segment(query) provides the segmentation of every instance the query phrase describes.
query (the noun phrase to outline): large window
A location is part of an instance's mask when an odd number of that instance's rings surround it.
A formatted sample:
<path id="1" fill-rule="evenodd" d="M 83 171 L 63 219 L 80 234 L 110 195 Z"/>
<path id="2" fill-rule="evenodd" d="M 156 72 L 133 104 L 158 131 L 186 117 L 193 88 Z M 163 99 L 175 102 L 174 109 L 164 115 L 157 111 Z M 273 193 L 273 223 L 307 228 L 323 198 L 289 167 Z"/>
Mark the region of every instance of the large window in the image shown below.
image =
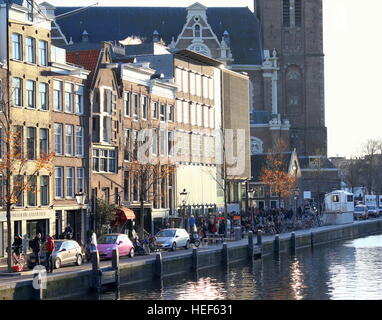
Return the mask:
<path id="1" fill-rule="evenodd" d="M 13 153 L 15 158 L 19 158 L 23 156 L 23 143 L 24 139 L 23 130 L 23 126 L 15 126 L 14 129 L 14 137 Z"/>
<path id="2" fill-rule="evenodd" d="M 174 120 L 174 105 L 169 105 L 169 121 L 173 122 Z"/>
<path id="3" fill-rule="evenodd" d="M 40 131 L 40 158 L 45 157 L 48 155 L 49 151 L 49 132 L 47 128 L 41 128 Z"/>
<path id="4" fill-rule="evenodd" d="M 74 94 L 75 102 L 75 112 L 78 114 L 83 114 L 84 110 L 84 91 L 84 87 L 79 85 L 76 85 L 75 88 L 75 96 Z"/>
<path id="5" fill-rule="evenodd" d="M 157 155 L 158 151 L 158 130 L 156 129 L 152 129 L 152 153 L 153 155 Z"/>
<path id="6" fill-rule="evenodd" d="M 285 27 L 289 27 L 290 25 L 290 0 L 283 0 L 283 26 Z"/>
<path id="7" fill-rule="evenodd" d="M 73 167 L 70 167 L 66 168 L 66 197 L 74 198 L 74 169 Z"/>
<path id="8" fill-rule="evenodd" d="M 168 154 L 169 156 L 173 156 L 174 148 L 173 149 L 174 143 L 174 133 L 172 132 L 168 132 Z"/>
<path id="9" fill-rule="evenodd" d="M 65 141 L 66 151 L 66 155 L 71 156 L 73 156 L 74 152 L 73 147 L 73 140 L 74 130 L 73 125 L 66 125 L 65 128 Z"/>
<path id="10" fill-rule="evenodd" d="M 14 33 L 12 35 L 12 58 L 18 60 L 22 60 L 22 37 L 20 34 Z"/>
<path id="11" fill-rule="evenodd" d="M 27 202 L 28 206 L 36 206 L 37 204 L 37 176 L 28 176 L 28 180 L 27 197 Z"/>
<path id="12" fill-rule="evenodd" d="M 130 161 L 131 143 L 131 130 L 129 129 L 125 129 L 125 139 L 124 160 L 129 161 Z"/>
<path id="13" fill-rule="evenodd" d="M 55 123 L 54 126 L 55 145 L 55 153 L 58 155 L 62 155 L 63 153 L 63 126 L 64 125 Z"/>
<path id="14" fill-rule="evenodd" d="M 131 93 L 129 92 L 124 92 L 124 98 L 125 112 L 125 116 L 126 116 L 130 117 L 131 115 L 130 103 L 131 101 Z"/>
<path id="15" fill-rule="evenodd" d="M 47 83 L 41 83 L 39 84 L 40 102 L 40 108 L 43 110 L 48 110 L 49 102 L 49 88 Z"/>
<path id="16" fill-rule="evenodd" d="M 41 176 L 40 180 L 41 204 L 42 206 L 46 206 L 49 205 L 49 176 Z"/>
<path id="17" fill-rule="evenodd" d="M 84 190 L 84 168 L 77 168 L 77 192 L 83 192 Z"/>
<path id="18" fill-rule="evenodd" d="M 48 62 L 48 58 L 47 53 L 48 44 L 46 41 L 40 40 L 39 43 L 39 64 L 43 66 L 47 66 Z"/>
<path id="19" fill-rule="evenodd" d="M 103 111 L 109 114 L 113 113 L 112 112 L 112 91 L 108 89 L 105 89 L 104 92 L 104 98 L 103 96 L 104 102 Z"/>
<path id="20" fill-rule="evenodd" d="M 116 172 L 116 152 L 115 150 L 93 149 L 93 170 L 97 172 Z"/>
<path id="21" fill-rule="evenodd" d="M 166 153 L 166 131 L 164 130 L 160 130 L 160 155 L 165 155 Z"/>
<path id="22" fill-rule="evenodd" d="M 12 97 L 13 95 L 13 104 L 16 106 L 22 106 L 23 101 L 22 96 L 22 79 L 20 78 L 13 78 L 13 89 L 12 87 L 13 92 Z"/>
<path id="23" fill-rule="evenodd" d="M 30 160 L 34 160 L 36 157 L 36 128 L 32 127 L 28 127 L 27 130 L 27 159 Z"/>
<path id="24" fill-rule="evenodd" d="M 14 185 L 13 186 L 13 192 L 15 196 L 16 200 L 17 198 L 15 205 L 17 207 L 22 207 L 23 205 L 23 193 L 24 187 L 23 189 L 24 181 L 24 176 L 20 175 L 15 175 L 13 181 Z"/>
<path id="25" fill-rule="evenodd" d="M 31 37 L 27 37 L 26 40 L 26 62 L 33 63 L 33 64 L 36 63 L 35 46 L 35 39 Z"/>
<path id="26" fill-rule="evenodd" d="M 68 112 L 73 113 L 73 89 L 74 85 L 70 83 L 65 83 L 65 111 Z"/>
<path id="27" fill-rule="evenodd" d="M 300 0 L 295 0 L 295 26 L 297 27 L 301 27 L 302 23 L 302 1 Z"/>
<path id="28" fill-rule="evenodd" d="M 62 111 L 62 85 L 63 87 L 62 81 L 54 80 L 53 83 L 53 106 L 54 110 L 58 111 Z"/>
<path id="29" fill-rule="evenodd" d="M 157 102 L 153 102 L 152 106 L 153 108 L 152 117 L 157 120 L 158 119 L 159 109 L 159 103 Z"/>
<path id="30" fill-rule="evenodd" d="M 31 80 L 27 80 L 26 83 L 26 89 L 27 103 L 27 107 L 30 108 L 35 108 L 36 106 L 35 102 L 36 100 L 36 89 L 35 91 L 36 86 L 35 81 Z"/>
<path id="31" fill-rule="evenodd" d="M 160 120 L 161 122 L 165 122 L 166 120 L 166 106 L 165 104 L 161 104 L 160 111 Z"/>
<path id="32" fill-rule="evenodd" d="M 84 128 L 81 126 L 76 126 L 76 155 L 79 156 L 83 156 L 84 154 Z"/>
<path id="33" fill-rule="evenodd" d="M 55 170 L 55 194 L 56 198 L 63 198 L 63 167 L 56 167 Z"/>

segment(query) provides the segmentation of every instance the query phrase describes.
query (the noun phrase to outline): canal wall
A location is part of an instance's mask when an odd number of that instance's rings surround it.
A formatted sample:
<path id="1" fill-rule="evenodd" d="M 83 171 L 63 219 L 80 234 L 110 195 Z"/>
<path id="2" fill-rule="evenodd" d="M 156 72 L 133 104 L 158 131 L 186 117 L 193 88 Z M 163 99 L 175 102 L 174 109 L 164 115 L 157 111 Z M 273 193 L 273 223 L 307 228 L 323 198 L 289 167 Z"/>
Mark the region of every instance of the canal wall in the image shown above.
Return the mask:
<path id="1" fill-rule="evenodd" d="M 274 236 L 263 236 L 261 247 L 256 245 L 256 237 L 254 237 L 254 251 L 249 251 L 247 239 L 228 243 L 226 247 L 217 246 L 203 250 L 197 250 L 197 254 L 191 250 L 181 251 L 174 255 L 162 256 L 159 278 L 189 273 L 201 269 L 225 265 L 249 258 L 249 253 L 264 256 L 282 252 L 292 252 L 293 248 L 297 249 L 326 244 L 332 242 L 353 239 L 370 235 L 382 233 L 382 219 L 367 221 L 362 221 L 340 226 L 327 226 L 315 229 L 296 231 L 294 242 L 290 233 L 280 235 L 277 244 Z M 78 271 L 49 275 L 43 298 L 52 299 L 67 296 L 83 294 L 87 294 L 94 284 L 92 270 L 82 270 Z M 153 280 L 158 277 L 158 266 L 155 257 L 143 260 L 135 260 L 121 261 L 119 268 L 121 283 L 136 283 Z M 0 277 L 0 300 L 25 299 L 31 299 L 36 298 L 36 292 L 33 288 L 31 280 L 8 282 L 4 284 Z M 103 276 L 103 284 L 114 281 L 114 271 L 109 267 L 101 268 Z"/>

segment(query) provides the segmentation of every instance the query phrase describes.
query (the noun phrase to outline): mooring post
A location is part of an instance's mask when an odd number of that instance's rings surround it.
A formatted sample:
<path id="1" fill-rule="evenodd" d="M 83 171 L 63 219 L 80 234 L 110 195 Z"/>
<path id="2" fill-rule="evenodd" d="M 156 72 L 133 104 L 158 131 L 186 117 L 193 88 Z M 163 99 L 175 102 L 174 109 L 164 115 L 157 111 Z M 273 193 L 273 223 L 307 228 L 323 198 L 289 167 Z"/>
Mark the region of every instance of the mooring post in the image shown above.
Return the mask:
<path id="1" fill-rule="evenodd" d="M 292 232 L 291 235 L 291 254 L 294 255 L 296 251 L 296 239 L 295 232 Z"/>
<path id="2" fill-rule="evenodd" d="M 248 253 L 250 260 L 252 260 L 254 256 L 254 248 L 253 237 L 253 233 L 254 232 L 250 231 L 248 233 Z"/>
<path id="3" fill-rule="evenodd" d="M 32 283 L 34 294 L 34 299 L 37 300 L 43 300 L 44 296 L 44 288 L 46 285 L 46 275 L 45 268 L 43 268 L 43 270 L 38 269 L 37 272 L 34 273 Z"/>
<path id="4" fill-rule="evenodd" d="M 198 250 L 197 248 L 193 248 L 192 253 L 192 270 L 197 272 L 198 270 Z"/>
<path id="5" fill-rule="evenodd" d="M 274 240 L 274 251 L 275 253 L 279 253 L 280 251 L 280 241 L 279 236 L 277 233 Z"/>
<path id="6" fill-rule="evenodd" d="M 119 252 L 118 248 L 114 248 L 112 252 L 112 267 L 115 273 L 115 286 L 117 290 L 119 290 L 120 284 L 120 279 L 119 262 Z"/>
<path id="7" fill-rule="evenodd" d="M 94 251 L 96 252 L 91 252 L 92 269 L 93 279 L 93 288 L 95 288 L 96 289 L 99 294 L 101 290 L 101 279 L 102 275 L 101 271 L 99 267 L 100 263 L 100 260 L 98 250 Z"/>
<path id="8" fill-rule="evenodd" d="M 156 254 L 155 267 L 154 277 L 158 279 L 162 279 L 163 277 L 163 267 L 162 254 L 159 252 Z"/>
<path id="9" fill-rule="evenodd" d="M 222 252 L 222 261 L 224 265 L 228 266 L 229 264 L 229 255 L 227 243 L 223 243 Z"/>
<path id="10" fill-rule="evenodd" d="M 314 234 L 312 231 L 310 237 L 311 235 L 311 248 L 315 247 L 314 246 Z"/>
<path id="11" fill-rule="evenodd" d="M 258 230 L 257 233 L 257 245 L 260 245 L 261 247 L 262 243 L 262 230 Z"/>

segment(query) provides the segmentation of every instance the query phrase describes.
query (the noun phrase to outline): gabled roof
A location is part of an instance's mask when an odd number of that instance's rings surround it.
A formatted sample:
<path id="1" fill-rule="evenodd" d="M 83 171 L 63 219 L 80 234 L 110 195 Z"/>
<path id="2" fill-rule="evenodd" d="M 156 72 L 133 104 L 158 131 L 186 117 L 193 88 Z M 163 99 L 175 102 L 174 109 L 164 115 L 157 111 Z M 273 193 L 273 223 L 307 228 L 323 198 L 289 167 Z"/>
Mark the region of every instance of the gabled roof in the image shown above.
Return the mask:
<path id="1" fill-rule="evenodd" d="M 262 168 L 264 168 L 267 164 L 267 158 L 268 154 L 257 154 L 251 156 L 251 168 L 252 180 L 250 181 L 259 182 L 260 177 Z M 294 152 L 285 152 L 283 157 L 282 158 L 283 163 L 282 164 L 282 169 L 287 172 L 289 169 L 293 153 Z"/>
<path id="2" fill-rule="evenodd" d="M 68 40 L 71 36 L 75 43 L 81 41 L 81 34 L 86 28 L 91 42 L 112 41 L 123 40 L 130 36 L 140 36 L 145 42 L 152 41 L 153 31 L 157 30 L 166 43 L 170 43 L 173 37 L 177 38 L 186 22 L 187 8 L 181 7 L 92 7 L 85 10 L 58 20 L 57 21 Z M 230 35 L 232 53 L 236 64 L 249 64 L 260 65 L 262 61 L 262 47 L 260 39 L 260 25 L 256 16 L 246 7 L 240 8 L 207 8 L 208 21 L 219 40 L 227 29 Z M 78 7 L 57 7 L 55 11 L 56 16 L 80 8 Z"/>
<path id="3" fill-rule="evenodd" d="M 100 49 L 88 50 L 66 52 L 66 56 L 67 62 L 69 62 L 78 65 L 83 66 L 85 70 L 87 70 L 91 71 L 91 72 L 87 78 L 87 87 L 89 88 L 93 79 L 97 66 L 101 50 L 101 47 Z"/>
<path id="4" fill-rule="evenodd" d="M 303 169 L 312 169 L 315 168 L 310 165 L 310 157 L 306 156 L 299 156 L 299 162 L 302 170 Z M 321 157 L 321 162 L 320 167 L 323 169 L 334 169 L 336 168 L 334 164 L 327 158 L 323 157 Z"/>

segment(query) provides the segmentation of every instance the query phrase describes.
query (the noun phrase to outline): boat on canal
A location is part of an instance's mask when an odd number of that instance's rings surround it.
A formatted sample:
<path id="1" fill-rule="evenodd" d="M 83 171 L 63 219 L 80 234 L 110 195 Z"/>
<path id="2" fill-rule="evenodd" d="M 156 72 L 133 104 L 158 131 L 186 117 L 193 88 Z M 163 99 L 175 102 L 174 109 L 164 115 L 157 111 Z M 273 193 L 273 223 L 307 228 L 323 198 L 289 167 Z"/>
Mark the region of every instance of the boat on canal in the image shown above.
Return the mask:
<path id="1" fill-rule="evenodd" d="M 322 219 L 323 225 L 338 225 L 342 224 L 353 223 L 354 219 L 354 194 L 343 190 L 336 190 L 329 193 L 325 194 L 325 207 L 323 212 Z"/>

